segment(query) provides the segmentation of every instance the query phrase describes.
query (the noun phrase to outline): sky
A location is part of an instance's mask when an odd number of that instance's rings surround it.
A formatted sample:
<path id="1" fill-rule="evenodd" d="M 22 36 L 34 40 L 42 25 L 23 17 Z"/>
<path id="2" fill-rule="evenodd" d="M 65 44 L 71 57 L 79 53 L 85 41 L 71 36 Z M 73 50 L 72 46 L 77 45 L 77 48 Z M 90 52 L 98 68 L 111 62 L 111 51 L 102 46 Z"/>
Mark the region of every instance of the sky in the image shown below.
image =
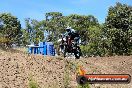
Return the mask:
<path id="1" fill-rule="evenodd" d="M 20 21 L 23 28 L 25 27 L 25 23 L 24 19 L 27 18 L 35 19 L 39 21 L 44 20 L 45 18 L 45 13 L 50 12 L 61 12 L 65 16 L 72 14 L 87 15 L 92 15 L 96 17 L 98 19 L 99 23 L 104 23 L 107 15 L 108 9 L 110 6 L 114 6 L 116 2 L 120 2 L 124 4 L 132 5 L 132 0 L 0 0 L 0 13 L 7 12 L 7 13 L 11 13 L 12 15 L 17 17 Z"/>

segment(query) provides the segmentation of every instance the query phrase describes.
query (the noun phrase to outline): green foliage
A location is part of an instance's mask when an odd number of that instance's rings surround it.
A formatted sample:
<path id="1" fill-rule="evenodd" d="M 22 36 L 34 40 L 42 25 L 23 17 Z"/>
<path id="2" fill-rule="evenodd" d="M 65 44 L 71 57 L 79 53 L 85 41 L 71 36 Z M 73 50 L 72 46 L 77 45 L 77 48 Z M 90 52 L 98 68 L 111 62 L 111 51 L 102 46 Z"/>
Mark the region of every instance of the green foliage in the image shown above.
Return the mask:
<path id="1" fill-rule="evenodd" d="M 10 42 L 9 38 L 1 37 L 0 38 L 0 43 L 3 43 Z"/>
<path id="2" fill-rule="evenodd" d="M 64 83 L 64 88 L 68 88 L 70 83 L 70 76 L 69 78 L 70 74 L 69 69 L 70 71 L 69 67 L 69 63 L 66 61 L 65 60 L 66 64 L 65 62 L 65 66 L 64 70 L 65 68 L 64 73 L 64 81 L 63 79 Z"/>
<path id="3" fill-rule="evenodd" d="M 81 46 L 82 53 L 86 56 L 86 55 L 89 56 L 103 56 L 104 54 L 104 49 L 102 43 L 103 45 L 103 36 L 102 31 L 103 31 L 101 27 L 97 26 L 92 26 L 94 27 L 90 27 L 88 33 L 89 41 L 87 45 L 83 46 Z"/>
<path id="4" fill-rule="evenodd" d="M 94 16 L 90 15 L 87 16 L 83 15 L 72 14 L 68 16 L 63 16 L 63 14 L 58 12 L 48 12 L 50 13 L 46 13 L 46 22 L 44 19 L 43 21 L 45 25 L 45 29 L 50 33 L 51 32 L 50 38 L 52 42 L 53 40 L 55 43 L 58 38 L 59 34 L 63 33 L 65 32 L 65 28 L 68 26 L 70 26 L 76 30 L 79 30 L 81 37 L 82 40 L 83 38 L 83 41 L 88 41 L 87 36 L 86 38 L 87 34 L 87 29 L 92 25 L 92 26 L 97 25 L 99 25 L 97 20 Z M 86 33 L 84 33 L 85 31 Z"/>
<path id="5" fill-rule="evenodd" d="M 22 29 L 23 35 L 23 45 L 25 45 L 33 43 L 38 44 L 40 40 L 41 41 L 44 41 L 44 29 L 42 23 L 43 22 L 39 22 L 36 20 L 32 20 L 29 18 L 25 20 L 26 24 L 26 28 L 24 29 Z"/>
<path id="6" fill-rule="evenodd" d="M 127 55 L 131 54 L 131 49 L 132 49 L 131 45 L 132 47 L 131 38 L 132 34 L 131 36 L 132 33 L 131 32 L 132 30 L 130 30 L 126 32 L 122 31 L 124 30 L 114 28 L 112 29 L 108 29 L 106 33 L 107 33 L 107 40 L 109 40 L 108 43 L 109 41 L 109 46 L 107 42 L 107 45 L 108 47 L 106 48 L 108 48 L 110 53 L 113 53 L 119 55 Z"/>
<path id="7" fill-rule="evenodd" d="M 84 85 L 78 85 L 78 87 L 76 88 L 90 88 L 89 84 L 88 83 Z"/>
<path id="8" fill-rule="evenodd" d="M 70 27 L 77 29 L 75 30 L 79 30 L 81 37 L 81 38 L 83 41 L 87 41 L 88 43 L 87 33 L 87 29 L 92 25 L 99 25 L 97 19 L 93 16 L 92 15 L 86 16 L 73 14 L 68 16 L 63 16 L 63 14 L 59 12 L 48 12 L 50 13 L 46 13 L 45 16 L 46 20 L 39 21 L 35 20 L 32 20 L 29 18 L 25 20 L 26 24 L 26 28 L 22 30 L 23 34 L 23 45 L 29 44 L 34 42 L 36 44 L 40 41 L 51 41 L 57 44 L 57 40 L 58 40 L 60 34 L 65 32 L 65 28 L 68 26 L 72 26 Z M 43 32 L 46 31 L 51 35 L 49 35 L 47 40 L 44 40 L 44 36 Z"/>
<path id="9" fill-rule="evenodd" d="M 36 81 L 33 80 L 33 76 L 30 76 L 29 82 L 29 86 L 28 84 L 29 88 L 39 88 L 39 86 Z"/>
<path id="10" fill-rule="evenodd" d="M 7 38 L 11 41 L 6 42 L 6 44 L 9 43 L 7 44 L 17 43 L 15 44 L 20 44 L 21 41 L 19 41 L 22 35 L 21 29 L 21 25 L 19 20 L 18 22 L 18 17 L 17 19 L 14 15 L 13 17 L 10 13 L 1 13 L 0 16 L 0 37 L 6 38 L 7 40 Z"/>
<path id="11" fill-rule="evenodd" d="M 68 16 L 68 19 L 67 24 L 73 28 L 74 29 L 79 31 L 81 38 L 82 41 L 86 41 L 85 42 L 86 45 L 89 40 L 88 34 L 88 30 L 91 26 L 95 26 L 99 25 L 98 21 L 94 16 L 90 15 L 87 16 L 83 15 L 72 14 Z"/>
<path id="12" fill-rule="evenodd" d="M 132 12 L 131 14 L 132 10 L 132 6 L 129 6 L 125 4 L 122 4 L 118 2 L 117 4 L 116 2 L 116 6 L 113 6 L 112 8 L 112 6 L 109 8 L 108 15 L 106 19 L 106 22 L 105 22 L 108 28 L 112 28 L 121 29 L 124 31 L 126 31 L 130 29 L 132 30 L 132 24 L 131 26 L 132 18 Z"/>
<path id="13" fill-rule="evenodd" d="M 105 24 L 100 25 L 95 17 L 91 15 L 84 15 L 72 14 L 68 16 L 63 16 L 63 14 L 59 12 L 50 12 L 45 14 L 45 16 L 46 20 L 43 20 L 39 22 L 35 20 L 30 20 L 29 18 L 26 22 L 26 29 L 23 30 L 24 37 L 25 43 L 34 42 L 37 44 L 40 41 L 44 41 L 43 32 L 46 31 L 50 34 L 47 41 L 51 41 L 55 43 L 55 46 L 58 46 L 57 40 L 58 40 L 60 34 L 65 32 L 65 30 L 64 30 L 67 26 L 71 26 L 73 29 L 78 30 L 79 33 L 81 37 L 81 40 L 84 44 L 84 46 L 81 46 L 81 49 L 83 53 L 83 55 L 92 56 L 96 56 L 115 55 L 113 54 L 122 55 L 130 55 L 132 52 L 132 36 L 131 32 L 132 28 L 131 22 L 132 24 L 132 7 L 125 4 L 117 3 L 114 7 L 111 6 L 108 11 L 108 15 L 106 18 Z"/>
<path id="14" fill-rule="evenodd" d="M 88 32 L 89 32 L 87 37 L 88 37 L 89 41 L 87 45 L 85 46 L 81 46 L 82 51 L 84 54 L 85 55 L 92 56 L 96 56 L 115 55 L 131 55 L 132 53 L 132 21 L 132 6 L 129 6 L 125 4 L 118 3 L 114 6 L 109 8 L 108 15 L 107 17 L 104 25 L 96 26 L 89 27 Z"/>
<path id="15" fill-rule="evenodd" d="M 104 34 L 109 41 L 109 43 L 108 48 L 110 53 L 113 53 L 119 55 L 125 55 L 123 54 L 127 55 L 131 54 L 132 45 L 131 42 L 131 38 L 132 34 L 131 33 L 132 27 L 131 22 L 132 24 L 132 6 L 129 6 L 125 4 L 117 3 L 116 6 L 112 7 L 109 8 L 108 15 L 106 19 L 105 26 L 105 32 Z"/>
<path id="16" fill-rule="evenodd" d="M 29 86 L 29 88 L 38 88 L 38 86 L 36 82 L 32 81 L 30 81 Z"/>

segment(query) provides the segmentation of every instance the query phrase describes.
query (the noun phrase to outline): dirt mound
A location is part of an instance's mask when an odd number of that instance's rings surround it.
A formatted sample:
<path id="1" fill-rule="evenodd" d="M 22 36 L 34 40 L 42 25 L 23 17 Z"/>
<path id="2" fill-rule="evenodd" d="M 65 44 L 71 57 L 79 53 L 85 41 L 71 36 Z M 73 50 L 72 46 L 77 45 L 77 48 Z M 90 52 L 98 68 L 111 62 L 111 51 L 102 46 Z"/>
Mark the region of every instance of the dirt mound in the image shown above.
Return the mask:
<path id="1" fill-rule="evenodd" d="M 39 88 L 75 88 L 78 86 L 76 82 L 76 67 L 80 65 L 84 65 L 83 66 L 89 75 L 93 73 L 98 74 L 128 74 L 132 75 L 132 56 L 124 56 L 104 57 L 100 57 L 92 58 L 94 57 L 86 58 L 82 58 L 78 60 L 68 58 L 66 59 L 59 57 L 53 57 L 38 55 L 29 55 L 23 52 L 16 52 L 6 51 L 0 50 L 0 88 L 28 88 L 32 79 L 33 80 L 39 85 Z M 93 84 L 89 86 L 92 88 L 132 88 L 132 82 L 129 84 Z"/>

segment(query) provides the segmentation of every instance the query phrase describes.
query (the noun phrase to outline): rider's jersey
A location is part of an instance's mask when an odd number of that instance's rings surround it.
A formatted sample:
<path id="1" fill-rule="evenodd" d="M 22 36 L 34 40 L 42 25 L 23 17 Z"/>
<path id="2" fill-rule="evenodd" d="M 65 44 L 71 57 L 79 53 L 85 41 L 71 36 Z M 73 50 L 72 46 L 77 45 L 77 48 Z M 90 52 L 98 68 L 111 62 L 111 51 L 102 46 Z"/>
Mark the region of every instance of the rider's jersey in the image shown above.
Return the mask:
<path id="1" fill-rule="evenodd" d="M 80 39 L 80 35 L 77 33 L 75 32 L 77 31 L 72 30 L 73 31 L 66 32 L 64 35 L 66 39 L 67 44 L 68 43 L 68 39 L 70 36 L 70 40 L 75 40 L 76 44 L 79 40 Z"/>

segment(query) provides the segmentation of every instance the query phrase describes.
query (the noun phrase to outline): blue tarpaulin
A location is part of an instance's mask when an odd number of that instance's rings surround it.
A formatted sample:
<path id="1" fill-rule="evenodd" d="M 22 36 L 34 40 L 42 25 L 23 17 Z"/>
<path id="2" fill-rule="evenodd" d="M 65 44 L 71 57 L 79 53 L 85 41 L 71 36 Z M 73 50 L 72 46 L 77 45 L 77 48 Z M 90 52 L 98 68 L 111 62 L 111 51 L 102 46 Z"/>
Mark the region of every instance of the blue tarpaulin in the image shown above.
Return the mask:
<path id="1" fill-rule="evenodd" d="M 41 42 L 40 41 L 39 46 L 31 45 L 27 45 L 29 46 L 28 51 L 28 53 L 33 54 L 39 54 L 46 55 L 55 56 L 55 52 L 54 45 L 52 42 Z"/>

